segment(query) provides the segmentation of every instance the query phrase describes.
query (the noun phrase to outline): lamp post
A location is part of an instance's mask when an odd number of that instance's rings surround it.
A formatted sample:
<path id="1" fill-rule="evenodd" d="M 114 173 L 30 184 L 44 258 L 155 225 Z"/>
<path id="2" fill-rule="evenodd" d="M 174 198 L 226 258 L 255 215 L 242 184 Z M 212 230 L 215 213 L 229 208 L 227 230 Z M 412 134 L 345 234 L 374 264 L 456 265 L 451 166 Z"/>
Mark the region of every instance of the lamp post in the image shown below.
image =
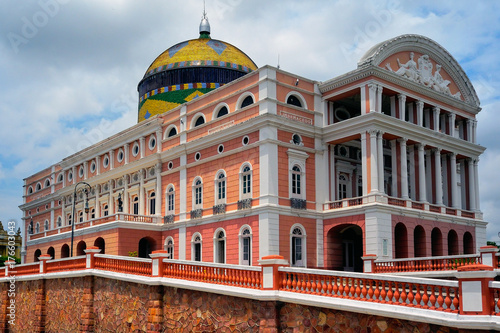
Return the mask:
<path id="1" fill-rule="evenodd" d="M 73 202 L 72 213 L 72 220 L 71 241 L 71 255 L 69 256 L 73 257 L 73 253 L 74 231 L 76 222 L 75 213 L 76 205 L 77 193 L 77 189 L 79 185 L 83 185 L 87 188 L 84 189 L 85 193 L 85 203 L 84 205 L 85 213 L 89 213 L 88 199 L 87 195 L 90 190 L 92 189 L 90 185 L 88 183 L 81 181 L 76 184 L 74 190 Z"/>

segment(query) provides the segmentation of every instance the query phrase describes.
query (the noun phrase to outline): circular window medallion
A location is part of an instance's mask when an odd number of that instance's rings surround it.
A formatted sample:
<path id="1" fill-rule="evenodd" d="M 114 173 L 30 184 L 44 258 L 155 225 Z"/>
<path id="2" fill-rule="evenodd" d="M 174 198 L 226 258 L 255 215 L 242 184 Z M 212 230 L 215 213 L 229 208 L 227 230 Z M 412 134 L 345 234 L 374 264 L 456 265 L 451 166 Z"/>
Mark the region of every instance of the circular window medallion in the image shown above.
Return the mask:
<path id="1" fill-rule="evenodd" d="M 196 161 L 199 161 L 201 157 L 201 153 L 197 152 L 194 157 Z"/>
<path id="2" fill-rule="evenodd" d="M 242 144 L 245 146 L 249 144 L 249 138 L 248 136 L 244 136 L 242 140 Z"/>
<path id="3" fill-rule="evenodd" d="M 118 153 L 117 158 L 118 162 L 122 163 L 121 162 L 123 161 L 124 157 L 124 153 L 122 149 L 120 149 Z"/>
<path id="4" fill-rule="evenodd" d="M 133 147 L 132 149 L 132 153 L 135 158 L 139 153 L 139 144 L 136 142 Z"/>
<path id="5" fill-rule="evenodd" d="M 169 164 L 167 166 L 170 171 L 173 167 L 173 162 L 171 161 L 167 163 Z"/>
<path id="6" fill-rule="evenodd" d="M 218 153 L 220 154 L 224 151 L 224 147 L 223 144 L 220 144 L 217 149 Z"/>

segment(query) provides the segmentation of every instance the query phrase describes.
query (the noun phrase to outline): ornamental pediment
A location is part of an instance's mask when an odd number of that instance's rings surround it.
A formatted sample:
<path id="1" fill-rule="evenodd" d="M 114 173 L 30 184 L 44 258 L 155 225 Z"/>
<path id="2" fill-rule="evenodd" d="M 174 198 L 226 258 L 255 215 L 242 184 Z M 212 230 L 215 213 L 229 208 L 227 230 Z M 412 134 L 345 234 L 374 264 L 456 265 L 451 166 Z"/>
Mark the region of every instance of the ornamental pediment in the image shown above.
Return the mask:
<path id="1" fill-rule="evenodd" d="M 429 55 L 411 51 L 404 51 L 392 55 L 380 63 L 380 67 L 383 67 L 399 76 L 430 88 L 438 92 L 443 93 L 458 99 L 462 100 L 461 94 L 456 84 L 448 73 L 443 69 L 442 65 L 431 59 Z"/>

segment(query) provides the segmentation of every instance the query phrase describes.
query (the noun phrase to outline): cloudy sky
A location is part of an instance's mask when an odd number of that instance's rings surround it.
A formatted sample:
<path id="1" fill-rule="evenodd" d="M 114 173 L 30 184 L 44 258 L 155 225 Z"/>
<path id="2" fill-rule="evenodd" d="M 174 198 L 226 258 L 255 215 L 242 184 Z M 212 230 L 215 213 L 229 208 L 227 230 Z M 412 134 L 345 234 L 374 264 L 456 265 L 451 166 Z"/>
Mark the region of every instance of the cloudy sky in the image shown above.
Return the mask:
<path id="1" fill-rule="evenodd" d="M 198 28 L 203 8 L 203 0 L 161 1 L 103 0 L 45 0 L 33 1 L 1 0 L 0 8 L 0 219 L 4 224 L 11 219 L 21 221 L 22 186 L 24 178 L 91 144 L 95 143 L 136 123 L 137 115 L 137 84 L 152 61 L 167 48 L 181 41 L 198 37 Z M 206 8 L 212 30 L 212 37 L 229 42 L 245 51 L 259 67 L 268 64 L 276 67 L 279 56 L 281 69 L 315 80 L 324 81 L 356 68 L 357 60 L 374 44 L 402 34 L 408 33 L 425 35 L 443 46 L 457 59 L 473 83 L 481 101 L 482 110 L 478 116 L 478 142 L 487 148 L 479 163 L 481 202 L 484 219 L 489 222 L 488 239 L 498 241 L 500 226 L 500 176 L 497 168 L 500 164 L 500 93 L 500 60 L 500 2 L 495 0 L 481 2 L 420 0 L 416 1 L 391 0 L 363 1 L 290 0 L 282 1 L 256 0 L 206 0 Z"/>

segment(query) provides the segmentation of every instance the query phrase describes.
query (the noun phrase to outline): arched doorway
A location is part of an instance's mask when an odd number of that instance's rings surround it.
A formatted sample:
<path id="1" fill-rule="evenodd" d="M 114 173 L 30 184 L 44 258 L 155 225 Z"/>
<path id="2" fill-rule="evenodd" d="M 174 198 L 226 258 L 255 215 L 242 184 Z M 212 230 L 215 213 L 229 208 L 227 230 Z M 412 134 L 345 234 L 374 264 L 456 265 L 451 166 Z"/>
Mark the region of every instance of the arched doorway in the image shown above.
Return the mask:
<path id="1" fill-rule="evenodd" d="M 61 258 L 65 258 L 69 257 L 70 251 L 69 246 L 66 244 L 64 244 L 61 248 Z"/>
<path id="2" fill-rule="evenodd" d="M 39 258 L 41 255 L 42 254 L 40 249 L 37 249 L 34 253 L 34 262 L 38 262 L 39 260 Z"/>
<path id="3" fill-rule="evenodd" d="M 474 246 L 473 238 L 471 233 L 469 232 L 465 232 L 463 238 L 464 255 L 465 254 L 473 254 L 475 253 Z"/>
<path id="4" fill-rule="evenodd" d="M 414 257 L 426 257 L 426 242 L 425 238 L 426 238 L 424 229 L 422 226 L 418 225 L 414 230 Z"/>
<path id="5" fill-rule="evenodd" d="M 101 248 L 100 254 L 105 254 L 105 240 L 101 237 L 99 237 L 95 240 L 94 245 L 94 246 L 99 248 L 100 250 Z"/>
<path id="6" fill-rule="evenodd" d="M 439 228 L 436 227 L 432 230 L 431 235 L 431 255 L 434 256 L 442 256 L 443 254 L 443 242 L 442 233 Z"/>
<path id="7" fill-rule="evenodd" d="M 80 241 L 77 245 L 77 249 L 76 254 L 77 256 L 84 255 L 85 255 L 84 249 L 85 251 L 86 247 L 86 243 L 84 241 Z"/>
<path id="8" fill-rule="evenodd" d="M 450 230 L 448 233 L 448 255 L 457 255 L 459 254 L 458 237 L 458 236 L 455 230 Z"/>
<path id="9" fill-rule="evenodd" d="M 52 259 L 55 259 L 55 251 L 53 247 L 49 247 L 48 251 L 47 249 L 47 254 L 51 256 Z"/>
<path id="10" fill-rule="evenodd" d="M 397 259 L 402 258 L 408 258 L 408 235 L 406 226 L 402 223 L 400 222 L 395 226 L 394 233 L 395 254 L 395 258 Z"/>
<path id="11" fill-rule="evenodd" d="M 155 249 L 155 242 L 152 238 L 148 237 L 144 237 L 139 241 L 138 256 L 138 257 L 143 258 L 149 258 L 149 254 L 151 254 Z"/>
<path id="12" fill-rule="evenodd" d="M 330 229 L 327 234 L 327 268 L 337 270 L 362 272 L 363 268 L 363 263 L 361 258 L 363 254 L 363 233 L 361 227 L 357 225 L 347 224 L 343 224 Z"/>

